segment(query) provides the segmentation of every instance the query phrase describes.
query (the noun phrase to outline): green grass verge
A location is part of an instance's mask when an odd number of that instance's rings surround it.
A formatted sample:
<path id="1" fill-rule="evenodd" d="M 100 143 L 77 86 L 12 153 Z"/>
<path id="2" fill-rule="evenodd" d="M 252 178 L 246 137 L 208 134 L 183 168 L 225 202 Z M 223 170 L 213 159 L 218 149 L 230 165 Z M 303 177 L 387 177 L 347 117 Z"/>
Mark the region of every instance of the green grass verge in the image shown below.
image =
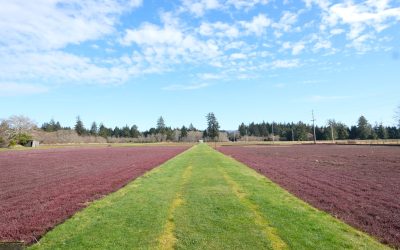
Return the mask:
<path id="1" fill-rule="evenodd" d="M 85 209 L 48 233 L 30 249 L 212 249 L 386 249 L 386 247 L 365 234 L 358 231 L 325 213 L 313 208 L 246 166 L 215 151 L 205 144 L 196 146 L 137 179 L 118 191 L 100 200 L 94 202 Z"/>

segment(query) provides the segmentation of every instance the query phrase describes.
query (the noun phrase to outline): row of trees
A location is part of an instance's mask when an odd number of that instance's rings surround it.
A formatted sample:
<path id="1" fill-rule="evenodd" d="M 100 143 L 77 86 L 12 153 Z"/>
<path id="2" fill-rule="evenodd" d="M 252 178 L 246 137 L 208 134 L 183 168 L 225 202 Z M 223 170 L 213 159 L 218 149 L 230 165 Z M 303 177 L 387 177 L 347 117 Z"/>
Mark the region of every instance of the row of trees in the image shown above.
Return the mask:
<path id="1" fill-rule="evenodd" d="M 83 136 L 100 136 L 106 138 L 128 138 L 153 137 L 158 141 L 175 140 L 177 136 L 175 132 L 179 131 L 179 136 L 178 140 L 182 140 L 188 136 L 190 132 L 196 132 L 198 131 L 191 123 L 188 127 L 184 126 L 174 129 L 166 125 L 163 116 L 159 117 L 157 121 L 156 126 L 145 131 L 140 132 L 137 125 L 130 126 L 126 125 L 122 127 L 117 126 L 113 128 L 106 127 L 103 123 L 97 124 L 96 122 L 92 122 L 90 128 L 86 128 L 79 115 L 73 128 L 78 135 Z M 60 123 L 55 121 L 52 118 L 50 121 L 42 124 L 41 129 L 47 132 L 54 132 L 60 130 L 69 130 L 72 128 L 66 127 L 62 127 Z"/>
<path id="2" fill-rule="evenodd" d="M 201 138 L 209 140 L 225 140 L 227 132 L 221 133 L 219 124 L 213 112 L 206 115 L 207 127 L 204 131 L 200 131 L 191 124 L 188 127 L 174 128 L 167 126 L 163 117 L 159 117 L 156 123 L 156 126 L 141 133 L 136 125 L 110 128 L 101 123 L 99 125 L 94 121 L 88 130 L 78 116 L 75 125 L 73 129 L 79 136 L 99 136 L 107 139 L 112 138 L 139 138 L 139 141 L 196 141 Z M 379 124 L 372 126 L 363 115 L 358 120 L 357 125 L 348 127 L 346 124 L 333 120 L 329 120 L 325 126 L 316 126 L 316 140 L 328 140 L 337 139 L 341 140 L 352 139 L 400 139 L 400 105 L 395 115 L 398 122 L 398 127 Z M 231 140 L 246 139 L 250 136 L 258 140 L 289 140 L 304 141 L 313 139 L 313 126 L 302 122 L 294 123 L 267 123 L 269 122 L 255 123 L 253 122 L 247 125 L 243 123 L 238 127 L 238 131 L 232 131 L 228 134 Z M 5 146 L 17 144 L 25 144 L 28 140 L 32 139 L 31 132 L 38 128 L 36 124 L 27 117 L 21 116 L 12 116 L 7 119 L 0 120 L 0 146 Z M 61 130 L 73 130 L 69 127 L 62 127 L 60 123 L 53 120 L 42 124 L 41 130 L 47 132 L 55 132 Z"/>
<path id="3" fill-rule="evenodd" d="M 156 138 L 157 141 L 174 141 L 178 140 L 181 141 L 188 137 L 189 133 L 194 132 L 200 132 L 191 123 L 188 127 L 184 126 L 174 129 L 169 126 L 167 126 L 163 117 L 159 117 L 156 123 L 156 126 L 142 132 L 139 131 L 136 125 L 129 126 L 127 125 L 121 128 L 117 126 L 113 129 L 107 127 L 102 123 L 98 126 L 96 122 L 92 122 L 90 129 L 86 129 L 80 117 L 78 115 L 74 129 L 78 135 L 83 135 L 100 136 L 106 138 L 110 137 L 121 138 L 131 138 L 148 137 L 152 136 Z M 203 138 L 207 138 L 213 140 L 217 139 L 219 135 L 219 124 L 213 112 L 206 115 L 207 123 L 207 129 L 203 131 Z M 62 129 L 60 123 L 53 120 L 42 125 L 42 130 L 50 132 Z M 69 129 L 68 127 L 63 129 Z"/>
<path id="4" fill-rule="evenodd" d="M 368 139 L 400 139 L 400 123 L 398 129 L 394 126 L 383 126 L 383 124 L 375 124 L 373 127 L 363 115 L 358 120 L 357 125 L 349 127 L 345 124 L 334 120 L 328 120 L 326 126 L 316 126 L 316 140 L 334 140 L 359 139 L 363 140 Z M 253 123 L 246 125 L 243 122 L 238 128 L 240 137 L 247 136 L 262 137 L 269 140 L 277 139 L 284 140 L 293 140 L 298 141 L 313 140 L 313 126 L 302 122 L 294 123 L 265 123 L 267 122 L 257 123 Z"/>

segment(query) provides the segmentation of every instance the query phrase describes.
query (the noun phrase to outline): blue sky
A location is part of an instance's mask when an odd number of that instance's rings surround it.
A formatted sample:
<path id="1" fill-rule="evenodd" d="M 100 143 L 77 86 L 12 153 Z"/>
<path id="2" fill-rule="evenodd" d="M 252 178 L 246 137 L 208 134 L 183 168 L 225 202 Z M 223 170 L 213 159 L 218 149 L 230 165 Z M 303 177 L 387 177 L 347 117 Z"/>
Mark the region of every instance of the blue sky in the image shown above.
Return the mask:
<path id="1" fill-rule="evenodd" d="M 29 116 L 40 124 L 53 118 L 65 126 L 73 126 L 76 116 L 80 115 L 87 127 L 93 121 L 102 122 L 109 127 L 137 124 L 142 131 L 156 125 L 157 118 L 162 115 L 168 126 L 178 127 L 192 123 L 199 128 L 206 127 L 205 114 L 214 111 L 223 129 L 235 129 L 241 123 L 268 121 L 288 122 L 301 120 L 307 122 L 311 120 L 311 110 L 315 111 L 317 123 L 322 125 L 331 118 L 353 125 L 362 113 L 369 121 L 393 125 L 395 109 L 400 103 L 400 0 L 341 1 L 321 0 L 286 1 L 262 0 L 109 0 L 97 1 L 63 0 L 12 1 L 0 0 L 0 119 L 16 114 Z"/>

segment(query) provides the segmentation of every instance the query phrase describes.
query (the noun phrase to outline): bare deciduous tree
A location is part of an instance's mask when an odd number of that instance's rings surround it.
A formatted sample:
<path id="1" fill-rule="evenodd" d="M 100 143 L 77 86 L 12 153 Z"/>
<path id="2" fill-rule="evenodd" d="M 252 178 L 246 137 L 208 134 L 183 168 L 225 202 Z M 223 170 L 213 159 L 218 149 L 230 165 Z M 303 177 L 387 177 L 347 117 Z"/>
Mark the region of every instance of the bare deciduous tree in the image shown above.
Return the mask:
<path id="1" fill-rule="evenodd" d="M 9 128 L 11 129 L 13 133 L 18 134 L 26 133 L 36 127 L 36 123 L 32 120 L 29 118 L 22 115 L 14 115 L 7 119 L 6 122 L 7 123 Z"/>
<path id="2" fill-rule="evenodd" d="M 398 128 L 400 128 L 400 104 L 397 108 L 397 110 L 395 112 L 395 117 Z"/>

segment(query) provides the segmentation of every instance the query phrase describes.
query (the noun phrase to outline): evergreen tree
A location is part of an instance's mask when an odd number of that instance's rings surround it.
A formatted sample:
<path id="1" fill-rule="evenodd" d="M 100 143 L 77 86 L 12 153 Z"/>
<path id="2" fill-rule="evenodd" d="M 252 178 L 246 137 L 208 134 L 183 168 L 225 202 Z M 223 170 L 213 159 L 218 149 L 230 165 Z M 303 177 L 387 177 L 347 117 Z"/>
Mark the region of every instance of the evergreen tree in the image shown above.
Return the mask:
<path id="1" fill-rule="evenodd" d="M 259 131 L 261 136 L 266 137 L 269 135 L 267 124 L 263 121 L 261 125 L 259 125 Z"/>
<path id="2" fill-rule="evenodd" d="M 214 113 L 211 112 L 206 115 L 208 125 L 207 128 L 207 133 L 208 137 L 209 137 L 215 140 L 219 135 L 219 124 L 214 114 Z"/>
<path id="3" fill-rule="evenodd" d="M 78 115 L 76 123 L 74 128 L 76 132 L 78 135 L 82 135 L 86 134 L 86 130 L 84 126 L 82 121 L 81 120 L 79 116 Z"/>
<path id="4" fill-rule="evenodd" d="M 384 127 L 382 123 L 380 125 L 376 127 L 375 131 L 377 135 L 378 138 L 381 139 L 388 139 L 388 132 L 386 128 Z"/>
<path id="5" fill-rule="evenodd" d="M 208 136 L 207 130 L 204 130 L 203 133 L 203 137 L 205 140 Z"/>
<path id="6" fill-rule="evenodd" d="M 181 136 L 180 134 L 181 139 L 187 137 L 188 133 L 188 131 L 186 127 L 184 126 L 182 126 L 181 131 Z"/>
<path id="7" fill-rule="evenodd" d="M 101 123 L 98 130 L 98 135 L 102 137 L 107 138 L 109 136 L 109 132 L 107 128 Z"/>
<path id="8" fill-rule="evenodd" d="M 113 131 L 113 136 L 116 137 L 121 137 L 121 129 L 117 126 L 116 126 Z"/>
<path id="9" fill-rule="evenodd" d="M 55 131 L 61 130 L 62 128 L 59 122 L 57 121 L 55 125 Z"/>
<path id="10" fill-rule="evenodd" d="M 161 115 L 157 121 L 157 126 L 156 128 L 158 133 L 163 134 L 165 134 L 166 130 L 166 127 L 165 122 L 162 116 Z"/>
<path id="11" fill-rule="evenodd" d="M 93 122 L 91 126 L 90 133 L 92 135 L 93 135 L 97 136 L 98 134 L 98 130 L 97 123 L 95 122 Z"/>
<path id="12" fill-rule="evenodd" d="M 364 116 L 360 116 L 359 120 L 358 118 L 357 134 L 357 138 L 362 139 L 367 139 L 371 137 L 372 135 L 372 130 L 371 126 L 368 122 L 366 118 Z"/>
<path id="13" fill-rule="evenodd" d="M 41 129 L 47 132 L 51 132 L 58 131 L 58 130 L 62 129 L 62 128 L 59 122 L 55 122 L 54 119 L 51 119 L 49 123 L 45 122 L 41 127 Z"/>
<path id="14" fill-rule="evenodd" d="M 245 136 L 246 134 L 247 128 L 245 124 L 243 123 L 240 124 L 242 125 L 239 125 L 238 131 L 239 129 L 240 136 Z"/>
<path id="15" fill-rule="evenodd" d="M 337 135 L 337 139 L 342 140 L 350 139 L 349 138 L 349 128 L 344 124 L 340 122 L 337 122 L 335 127 Z"/>
<path id="16" fill-rule="evenodd" d="M 121 132 L 121 136 L 127 138 L 131 137 L 130 127 L 129 129 L 128 125 L 127 125 L 123 127 Z"/>
<path id="17" fill-rule="evenodd" d="M 388 136 L 389 139 L 400 139 L 400 129 L 397 129 L 394 125 L 393 127 L 389 127 L 387 128 Z"/>
<path id="18" fill-rule="evenodd" d="M 140 135 L 140 133 L 137 126 L 135 125 L 133 125 L 130 130 L 131 137 L 136 138 L 138 138 Z"/>
<path id="19" fill-rule="evenodd" d="M 295 140 L 300 141 L 306 141 L 310 138 L 308 138 L 309 131 L 307 125 L 302 122 L 298 122 L 295 127 L 295 132 L 294 130 L 295 136 Z"/>
<path id="20" fill-rule="evenodd" d="M 357 130 L 357 126 L 351 126 L 350 130 L 349 131 L 349 138 L 352 139 L 357 139 L 358 134 Z"/>
<path id="21" fill-rule="evenodd" d="M 197 130 L 193 125 L 191 122 L 188 129 L 188 131 L 197 131 Z"/>

